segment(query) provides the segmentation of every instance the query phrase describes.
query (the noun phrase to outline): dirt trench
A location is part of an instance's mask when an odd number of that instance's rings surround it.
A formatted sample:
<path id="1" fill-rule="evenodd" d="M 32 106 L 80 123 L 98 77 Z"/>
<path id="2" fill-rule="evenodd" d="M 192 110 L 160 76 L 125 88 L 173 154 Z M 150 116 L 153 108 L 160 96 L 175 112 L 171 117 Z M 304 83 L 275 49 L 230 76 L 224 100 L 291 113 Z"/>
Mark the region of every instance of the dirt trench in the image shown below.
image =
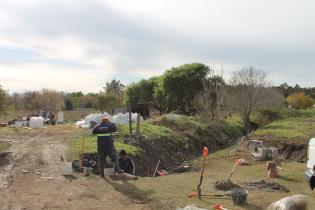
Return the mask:
<path id="1" fill-rule="evenodd" d="M 150 193 L 142 191 L 131 183 L 112 183 L 97 176 L 83 177 L 80 173 L 66 178 L 60 174 L 60 156 L 65 155 L 67 136 L 66 132 L 62 133 L 54 134 L 47 132 L 41 132 L 34 135 L 29 135 L 25 137 L 19 136 L 11 137 L 12 145 L 8 151 L 7 157 L 9 161 L 0 167 L 0 209 L 154 209 L 161 203 L 147 202 L 144 197 Z M 125 192 L 130 190 L 140 197 L 137 197 Z M 162 208 L 168 209 L 166 206 Z"/>

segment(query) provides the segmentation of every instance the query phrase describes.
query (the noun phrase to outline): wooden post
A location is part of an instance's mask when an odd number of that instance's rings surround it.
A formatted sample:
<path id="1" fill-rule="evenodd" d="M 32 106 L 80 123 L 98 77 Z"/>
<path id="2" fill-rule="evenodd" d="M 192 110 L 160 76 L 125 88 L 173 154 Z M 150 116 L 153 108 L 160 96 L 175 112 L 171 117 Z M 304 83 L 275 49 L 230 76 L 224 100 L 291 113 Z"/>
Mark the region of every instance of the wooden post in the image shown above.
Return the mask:
<path id="1" fill-rule="evenodd" d="M 81 146 L 81 150 L 80 165 L 81 169 L 82 168 L 83 162 L 83 158 L 84 148 L 85 140 L 85 136 L 84 134 Z"/>
<path id="2" fill-rule="evenodd" d="M 137 118 L 136 131 L 136 135 L 139 136 L 140 134 L 140 123 L 141 117 L 140 113 L 137 113 Z"/>
<path id="3" fill-rule="evenodd" d="M 130 135 L 132 135 L 132 123 L 131 110 L 131 105 L 129 105 L 129 123 Z"/>

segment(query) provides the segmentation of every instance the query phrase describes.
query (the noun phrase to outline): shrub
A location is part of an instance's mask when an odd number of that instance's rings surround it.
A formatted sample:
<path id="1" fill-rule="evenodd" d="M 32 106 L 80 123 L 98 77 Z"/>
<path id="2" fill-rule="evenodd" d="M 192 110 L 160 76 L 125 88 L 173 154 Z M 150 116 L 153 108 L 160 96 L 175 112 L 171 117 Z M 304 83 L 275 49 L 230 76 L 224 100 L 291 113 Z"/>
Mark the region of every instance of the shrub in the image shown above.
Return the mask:
<path id="1" fill-rule="evenodd" d="M 265 125 L 272 122 L 273 121 L 281 118 L 281 115 L 279 111 L 275 110 L 267 109 L 263 109 L 265 110 L 260 110 L 258 113 L 257 119 L 258 121 L 261 125 Z"/>
<path id="2" fill-rule="evenodd" d="M 281 117 L 286 118 L 302 118 L 315 116 L 315 109 L 301 110 L 287 108 L 280 111 L 280 113 Z"/>
<path id="3" fill-rule="evenodd" d="M 314 103 L 314 101 L 311 97 L 307 96 L 303 93 L 297 93 L 293 94 L 288 97 L 287 98 L 287 102 L 292 108 L 297 109 L 306 109 L 312 107 Z"/>

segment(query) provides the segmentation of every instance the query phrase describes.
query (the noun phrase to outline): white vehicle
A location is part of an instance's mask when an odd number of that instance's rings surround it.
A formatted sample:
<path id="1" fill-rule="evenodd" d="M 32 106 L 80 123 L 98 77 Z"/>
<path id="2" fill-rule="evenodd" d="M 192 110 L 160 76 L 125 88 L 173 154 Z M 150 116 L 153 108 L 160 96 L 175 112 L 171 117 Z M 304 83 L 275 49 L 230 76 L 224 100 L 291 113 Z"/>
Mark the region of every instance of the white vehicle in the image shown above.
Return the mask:
<path id="1" fill-rule="evenodd" d="M 314 172 L 313 169 L 314 164 L 315 166 L 315 138 L 311 138 L 313 139 L 310 139 L 308 147 L 308 155 L 307 166 L 307 170 L 305 172 L 305 177 L 307 180 L 309 184 L 310 179 Z"/>

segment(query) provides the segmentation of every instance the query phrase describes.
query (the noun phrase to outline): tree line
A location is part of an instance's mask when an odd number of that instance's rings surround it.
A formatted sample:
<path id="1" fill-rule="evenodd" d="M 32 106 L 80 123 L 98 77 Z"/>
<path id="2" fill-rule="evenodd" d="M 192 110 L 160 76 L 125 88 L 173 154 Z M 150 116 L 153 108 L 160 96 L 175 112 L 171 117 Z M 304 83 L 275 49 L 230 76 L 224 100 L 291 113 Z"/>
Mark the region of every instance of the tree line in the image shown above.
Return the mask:
<path id="1" fill-rule="evenodd" d="M 96 93 L 90 93 L 84 94 L 80 92 L 65 93 L 47 89 L 43 89 L 39 91 L 27 91 L 10 95 L 0 85 L 0 113 L 8 109 L 15 110 L 28 110 L 32 111 L 41 109 L 46 111 L 69 110 L 80 108 L 89 108 L 104 111 L 111 112 L 115 107 L 122 106 L 134 107 L 139 105 L 153 108 L 160 114 L 168 113 L 172 112 L 181 114 L 192 115 L 199 115 L 206 120 L 210 122 L 223 119 L 229 114 L 237 112 L 241 115 L 245 128 L 249 126 L 251 114 L 258 110 L 276 108 L 287 105 L 297 109 L 302 109 L 310 107 L 314 104 L 315 92 L 315 88 L 303 88 L 298 85 L 290 86 L 285 83 L 278 86 L 273 86 L 270 81 L 266 73 L 253 67 L 246 67 L 238 71 L 233 72 L 229 80 L 225 80 L 223 76 L 217 73 L 207 65 L 200 63 L 190 63 L 171 68 L 165 71 L 162 75 L 140 80 L 126 86 L 120 81 L 115 79 L 111 81 L 106 82 L 102 90 Z"/>

